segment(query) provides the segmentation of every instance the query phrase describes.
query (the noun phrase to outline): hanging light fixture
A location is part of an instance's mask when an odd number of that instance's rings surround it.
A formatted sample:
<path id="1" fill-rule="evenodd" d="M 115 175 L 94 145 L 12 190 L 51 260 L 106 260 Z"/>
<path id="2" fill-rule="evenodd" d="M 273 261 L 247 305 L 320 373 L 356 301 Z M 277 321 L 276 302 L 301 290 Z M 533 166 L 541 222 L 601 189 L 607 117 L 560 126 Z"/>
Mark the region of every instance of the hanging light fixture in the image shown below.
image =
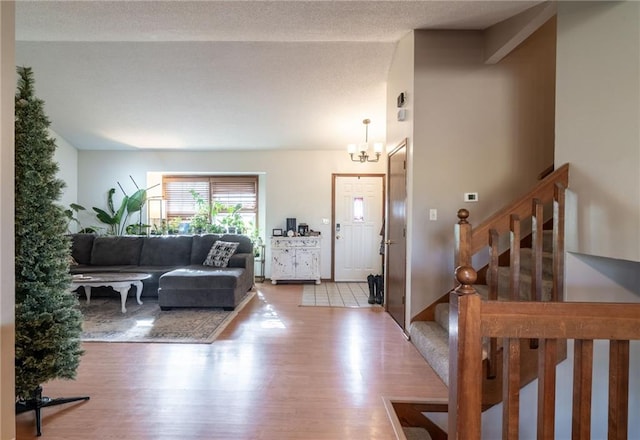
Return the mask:
<path id="1" fill-rule="evenodd" d="M 365 142 L 358 145 L 354 144 L 348 144 L 348 152 L 350 155 L 352 161 L 357 162 L 363 163 L 368 162 L 378 162 L 381 154 L 383 150 L 383 143 L 377 143 L 373 144 L 373 151 L 375 155 L 375 159 L 370 157 L 368 151 L 369 151 L 368 132 L 368 126 L 370 123 L 370 119 L 364 119 L 363 123 L 365 126 Z M 353 156 L 358 153 L 355 157 Z"/>

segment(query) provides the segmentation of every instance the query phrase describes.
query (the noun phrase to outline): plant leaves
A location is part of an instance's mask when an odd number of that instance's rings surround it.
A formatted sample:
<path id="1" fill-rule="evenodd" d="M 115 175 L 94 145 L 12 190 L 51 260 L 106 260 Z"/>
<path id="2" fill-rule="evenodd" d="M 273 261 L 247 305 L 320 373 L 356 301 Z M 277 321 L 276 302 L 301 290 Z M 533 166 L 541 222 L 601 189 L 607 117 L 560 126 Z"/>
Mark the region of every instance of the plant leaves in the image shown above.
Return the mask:
<path id="1" fill-rule="evenodd" d="M 113 202 L 113 196 L 115 192 L 115 188 L 110 188 L 108 192 L 107 201 L 108 207 L 111 213 L 114 214 L 116 213 Z"/>
<path id="2" fill-rule="evenodd" d="M 147 198 L 147 191 L 144 189 L 139 189 L 133 194 L 128 198 L 127 205 L 127 210 L 129 214 L 131 214 L 140 211 L 145 203 Z"/>
<path id="3" fill-rule="evenodd" d="M 116 216 L 112 216 L 103 210 L 99 208 L 93 207 L 92 209 L 97 213 L 96 216 L 98 220 L 105 224 L 110 225 L 119 224 L 119 220 Z"/>

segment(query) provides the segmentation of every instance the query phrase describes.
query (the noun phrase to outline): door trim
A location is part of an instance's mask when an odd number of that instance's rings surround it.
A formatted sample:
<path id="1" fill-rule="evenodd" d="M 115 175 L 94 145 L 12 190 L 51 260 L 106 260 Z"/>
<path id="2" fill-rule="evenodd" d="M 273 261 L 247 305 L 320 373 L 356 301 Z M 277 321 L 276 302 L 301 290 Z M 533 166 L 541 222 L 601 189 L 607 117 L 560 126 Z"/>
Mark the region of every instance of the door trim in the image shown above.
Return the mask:
<path id="1" fill-rule="evenodd" d="M 342 177 L 378 177 L 382 178 L 382 210 L 381 214 L 383 219 L 383 223 L 386 224 L 386 215 L 385 210 L 386 202 L 386 174 L 382 173 L 332 173 L 331 204 L 331 281 L 335 281 L 335 205 L 336 183 L 337 178 Z M 383 269 L 384 267 L 384 260 L 383 262 Z M 385 227 L 385 233 L 386 231 L 386 225 Z"/>

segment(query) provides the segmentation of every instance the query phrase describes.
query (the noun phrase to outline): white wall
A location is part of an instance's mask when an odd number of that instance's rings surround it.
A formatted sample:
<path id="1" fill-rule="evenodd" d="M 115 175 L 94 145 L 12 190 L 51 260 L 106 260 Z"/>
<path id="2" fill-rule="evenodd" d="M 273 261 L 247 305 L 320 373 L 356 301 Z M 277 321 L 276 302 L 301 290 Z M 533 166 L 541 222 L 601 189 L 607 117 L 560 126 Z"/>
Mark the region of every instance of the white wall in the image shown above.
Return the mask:
<path id="1" fill-rule="evenodd" d="M 263 193 L 259 195 L 264 206 L 264 222 L 258 226 L 269 237 L 273 228 L 284 228 L 286 218 L 295 217 L 300 222 L 306 222 L 310 228 L 322 232 L 321 278 L 329 278 L 331 274 L 331 225 L 322 224 L 322 218 L 331 219 L 331 199 L 332 173 L 385 173 L 386 161 L 364 164 L 352 162 L 345 151 L 254 151 L 232 152 L 169 152 L 157 151 L 139 152 L 93 151 L 80 150 L 78 154 L 78 203 L 89 209 L 94 206 L 104 209 L 106 205 L 106 193 L 111 186 L 117 189 L 116 197 L 121 197 L 118 181 L 129 194 L 136 190 L 129 175 L 142 187 L 147 185 L 147 173 L 172 172 L 247 173 L 259 174 Z M 270 276 L 270 251 L 267 246 L 267 261 L 266 276 Z M 82 222 L 85 226 L 98 223 L 94 220 L 83 217 Z"/>
<path id="2" fill-rule="evenodd" d="M 63 138 L 52 130 L 49 130 L 50 134 L 55 140 L 56 148 L 54 156 L 54 161 L 58 164 L 59 168 L 57 175 L 58 178 L 64 181 L 66 185 L 61 196 L 59 203 L 63 208 L 67 209 L 71 203 L 76 203 L 77 199 L 78 177 L 78 150 L 70 144 Z"/>
<path id="3" fill-rule="evenodd" d="M 15 325 L 14 311 L 15 307 L 15 279 L 14 206 L 14 101 L 16 85 L 15 54 L 15 2 L 3 1 L 0 4 L 0 208 L 0 248 L 2 252 L 0 256 L 0 438 L 5 439 L 15 438 Z"/>
<path id="4" fill-rule="evenodd" d="M 567 250 L 581 253 L 635 261 L 640 261 L 640 2 L 560 2 L 558 6 L 557 95 L 556 163 L 570 162 L 570 187 L 577 197 L 575 218 L 578 224 L 571 225 L 577 238 Z"/>
<path id="5" fill-rule="evenodd" d="M 414 316 L 453 287 L 453 226 L 457 221 L 457 209 L 464 208 L 470 209 L 470 222 L 475 226 L 505 204 L 528 190 L 536 181 L 537 175 L 553 162 L 555 34 L 555 22 L 550 21 L 497 65 L 484 65 L 484 34 L 476 31 L 415 31 L 415 75 L 413 144 L 411 160 L 408 165 L 411 177 L 409 242 L 413 243 L 410 253 L 411 287 L 410 316 Z M 464 192 L 479 192 L 479 202 L 463 203 Z M 429 209 L 437 209 L 438 221 L 429 221 Z"/>

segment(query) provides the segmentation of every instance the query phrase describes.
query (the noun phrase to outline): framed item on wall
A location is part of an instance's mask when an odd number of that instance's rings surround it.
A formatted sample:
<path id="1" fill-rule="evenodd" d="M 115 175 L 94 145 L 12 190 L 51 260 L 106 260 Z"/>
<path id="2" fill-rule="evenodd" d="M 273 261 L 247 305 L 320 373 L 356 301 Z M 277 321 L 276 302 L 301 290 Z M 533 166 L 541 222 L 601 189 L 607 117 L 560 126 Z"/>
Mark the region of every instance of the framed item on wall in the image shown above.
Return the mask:
<path id="1" fill-rule="evenodd" d="M 272 236 L 282 236 L 283 234 L 283 230 L 281 229 L 273 229 L 272 232 Z"/>

